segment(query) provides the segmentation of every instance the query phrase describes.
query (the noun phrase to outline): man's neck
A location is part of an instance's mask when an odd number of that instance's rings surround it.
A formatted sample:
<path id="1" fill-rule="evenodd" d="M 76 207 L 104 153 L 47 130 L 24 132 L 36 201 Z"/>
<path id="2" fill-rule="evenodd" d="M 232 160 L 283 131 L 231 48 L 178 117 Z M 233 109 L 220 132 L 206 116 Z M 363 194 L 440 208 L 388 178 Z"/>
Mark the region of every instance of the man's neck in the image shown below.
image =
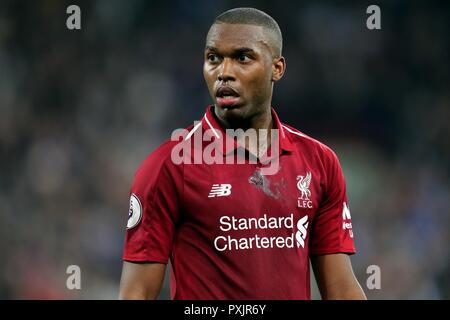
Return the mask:
<path id="1" fill-rule="evenodd" d="M 256 129 L 254 130 L 262 129 L 266 129 L 270 130 L 272 126 L 272 114 L 270 106 L 263 108 L 264 111 L 254 114 L 246 118 L 242 119 L 226 119 L 219 117 L 214 105 L 214 110 L 213 114 L 223 129 L 242 129 L 245 131 L 249 129 Z"/>
<path id="2" fill-rule="evenodd" d="M 248 150 L 251 154 L 255 155 L 259 158 L 266 153 L 271 143 L 271 130 L 274 125 L 272 116 L 271 107 L 266 107 L 264 112 L 254 115 L 247 119 L 233 121 L 229 121 L 219 118 L 215 112 L 213 112 L 223 129 L 242 129 L 245 133 L 249 133 L 248 129 L 254 129 L 256 134 L 256 139 L 248 139 L 248 135 L 245 134 L 237 137 L 236 141 L 238 145 Z"/>

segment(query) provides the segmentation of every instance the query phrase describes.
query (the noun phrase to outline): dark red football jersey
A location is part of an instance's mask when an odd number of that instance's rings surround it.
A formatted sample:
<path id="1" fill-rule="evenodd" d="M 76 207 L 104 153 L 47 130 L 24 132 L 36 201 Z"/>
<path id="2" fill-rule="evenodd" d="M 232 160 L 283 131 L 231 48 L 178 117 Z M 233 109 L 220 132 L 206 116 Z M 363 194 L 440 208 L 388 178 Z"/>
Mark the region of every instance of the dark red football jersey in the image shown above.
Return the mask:
<path id="1" fill-rule="evenodd" d="M 135 175 L 131 190 L 130 208 L 123 259 L 132 262 L 150 262 L 171 263 L 171 298 L 176 299 L 310 299 L 310 274 L 309 259 L 311 255 L 339 253 L 355 254 L 353 234 L 344 178 L 338 159 L 330 148 L 295 129 L 280 122 L 276 113 L 272 108 L 273 123 L 279 134 L 279 153 L 272 155 L 279 158 L 276 173 L 268 175 L 262 174 L 262 169 L 269 164 L 257 161 L 242 164 L 178 162 L 173 160 L 175 148 L 181 146 L 178 141 L 167 141 L 154 151 L 142 164 Z M 214 115 L 214 106 L 209 106 L 201 122 L 188 128 L 181 143 L 189 143 L 197 133 L 208 131 L 216 142 L 225 136 L 225 132 L 220 126 Z M 205 151 L 209 143 L 204 142 L 189 150 Z M 225 156 L 227 149 L 220 156 Z"/>

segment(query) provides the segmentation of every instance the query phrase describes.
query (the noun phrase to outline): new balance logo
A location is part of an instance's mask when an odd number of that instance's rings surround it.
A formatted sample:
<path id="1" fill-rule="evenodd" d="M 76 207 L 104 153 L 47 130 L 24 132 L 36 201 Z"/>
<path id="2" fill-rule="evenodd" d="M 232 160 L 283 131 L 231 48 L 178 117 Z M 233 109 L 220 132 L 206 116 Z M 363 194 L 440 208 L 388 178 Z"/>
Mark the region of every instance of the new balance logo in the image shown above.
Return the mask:
<path id="1" fill-rule="evenodd" d="M 210 192 L 208 196 L 209 198 L 213 197 L 217 197 L 228 196 L 231 194 L 231 188 L 232 188 L 231 184 L 213 184 Z"/>
<path id="2" fill-rule="evenodd" d="M 308 215 L 305 215 L 304 217 L 300 219 L 297 223 L 297 231 L 295 236 L 296 238 L 297 243 L 297 247 L 302 247 L 303 249 L 305 244 L 304 241 L 306 239 L 307 233 L 308 223 L 309 225 L 308 219 Z"/>

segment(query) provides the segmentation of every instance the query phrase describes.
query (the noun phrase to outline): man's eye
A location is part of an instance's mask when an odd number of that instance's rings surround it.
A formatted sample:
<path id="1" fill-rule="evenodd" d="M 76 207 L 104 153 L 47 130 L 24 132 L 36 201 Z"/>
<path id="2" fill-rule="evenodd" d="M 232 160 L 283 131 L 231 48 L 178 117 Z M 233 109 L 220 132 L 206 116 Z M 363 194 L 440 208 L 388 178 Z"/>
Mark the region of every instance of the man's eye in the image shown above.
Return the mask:
<path id="1" fill-rule="evenodd" d="M 246 55 L 242 55 L 238 56 L 238 61 L 241 62 L 248 62 L 250 61 L 250 57 Z"/>
<path id="2" fill-rule="evenodd" d="M 207 57 L 208 61 L 213 62 L 218 62 L 219 59 L 217 55 L 213 54 L 209 54 Z"/>

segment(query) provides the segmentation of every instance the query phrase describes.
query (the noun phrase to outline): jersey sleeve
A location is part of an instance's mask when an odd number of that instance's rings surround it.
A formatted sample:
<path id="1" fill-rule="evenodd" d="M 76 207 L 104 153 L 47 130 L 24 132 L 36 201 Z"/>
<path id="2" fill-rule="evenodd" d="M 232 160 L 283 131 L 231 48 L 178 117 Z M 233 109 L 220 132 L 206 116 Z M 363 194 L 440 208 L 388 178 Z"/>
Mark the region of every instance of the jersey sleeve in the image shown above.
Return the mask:
<path id="1" fill-rule="evenodd" d="M 166 146 L 161 149 L 156 151 L 147 158 L 137 171 L 132 182 L 130 197 L 130 202 L 123 260 L 133 262 L 152 262 L 167 263 L 171 253 L 176 224 L 179 218 L 179 207 L 182 184 L 181 175 L 177 166 L 171 163 Z"/>
<path id="2" fill-rule="evenodd" d="M 327 148 L 327 159 L 325 165 L 326 177 L 324 198 L 322 200 L 317 213 L 313 220 L 310 247 L 310 251 L 312 255 L 340 253 L 352 254 L 356 252 L 353 236 L 352 224 L 346 192 L 346 185 L 345 180 L 338 158 L 332 150 Z"/>

